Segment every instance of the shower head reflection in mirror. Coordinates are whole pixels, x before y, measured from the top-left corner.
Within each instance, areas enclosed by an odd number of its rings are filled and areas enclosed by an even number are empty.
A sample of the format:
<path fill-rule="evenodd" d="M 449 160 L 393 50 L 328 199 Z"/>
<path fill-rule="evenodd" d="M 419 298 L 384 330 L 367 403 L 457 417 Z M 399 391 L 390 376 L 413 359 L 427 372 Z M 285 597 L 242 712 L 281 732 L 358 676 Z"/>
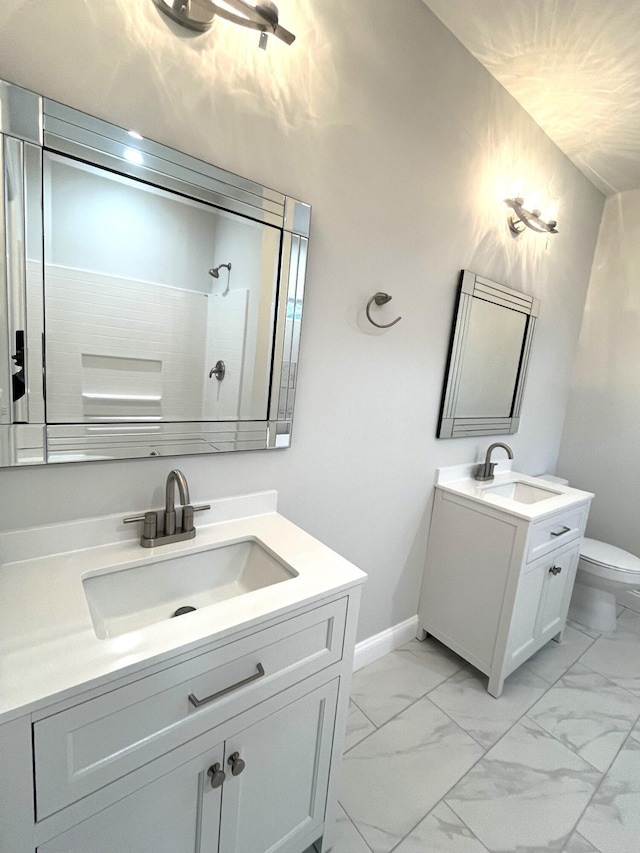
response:
<path fill-rule="evenodd" d="M 225 290 L 221 294 L 224 298 L 228 295 L 230 288 L 230 275 L 232 267 L 231 261 L 230 263 L 220 265 L 216 267 L 209 270 L 209 274 L 215 279 L 218 279 L 220 274 L 219 272 L 221 268 L 226 268 L 228 272 L 227 275 L 227 282 Z"/>
<path fill-rule="evenodd" d="M 221 264 L 218 266 L 209 270 L 209 275 L 218 280 L 220 273 L 220 269 L 225 268 L 230 272 L 232 267 L 231 262 L 226 264 Z"/>

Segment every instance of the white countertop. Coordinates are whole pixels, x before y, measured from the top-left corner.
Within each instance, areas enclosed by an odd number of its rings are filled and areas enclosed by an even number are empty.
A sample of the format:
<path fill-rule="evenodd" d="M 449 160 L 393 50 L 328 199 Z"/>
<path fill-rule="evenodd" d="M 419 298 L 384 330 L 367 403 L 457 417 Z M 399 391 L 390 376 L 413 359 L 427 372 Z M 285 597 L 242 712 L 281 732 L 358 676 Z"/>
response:
<path fill-rule="evenodd" d="M 436 469 L 436 488 L 454 494 L 462 496 L 485 506 L 500 510 L 517 517 L 531 521 L 536 521 L 580 503 L 593 499 L 594 494 L 554 482 L 510 470 L 510 462 L 501 462 L 497 467 L 494 479 L 489 481 L 479 481 L 472 477 L 478 467 L 477 463 Z M 491 488 L 507 485 L 519 481 L 554 493 L 548 498 L 532 503 L 524 503 L 492 493 Z"/>
<path fill-rule="evenodd" d="M 366 574 L 276 512 L 275 491 L 212 502 L 212 510 L 196 515 L 197 536 L 193 540 L 147 549 L 140 547 L 137 526 L 121 524 L 125 514 L 1 534 L 0 549 L 4 561 L 0 566 L 0 723 L 63 697 L 80 686 L 93 687 L 100 680 L 109 680 L 233 634 L 269 619 L 364 582 Z M 256 538 L 294 570 L 297 577 L 203 608 L 178 619 L 165 620 L 110 639 L 97 639 L 83 589 L 82 576 L 105 568 L 126 569 L 152 561 L 185 555 L 246 538 Z"/>

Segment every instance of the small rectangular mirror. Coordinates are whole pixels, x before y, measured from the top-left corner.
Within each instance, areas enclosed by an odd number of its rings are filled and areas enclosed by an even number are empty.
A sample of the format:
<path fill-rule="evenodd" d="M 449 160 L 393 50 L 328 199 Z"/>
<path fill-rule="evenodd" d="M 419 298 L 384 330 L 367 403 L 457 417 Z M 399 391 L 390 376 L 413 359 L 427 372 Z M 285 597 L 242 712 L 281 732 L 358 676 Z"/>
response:
<path fill-rule="evenodd" d="M 467 270 L 462 270 L 448 357 L 437 437 L 444 438 L 515 433 L 518 429 L 523 392 L 536 318 L 539 312 L 539 300 L 501 284 L 489 280 Z"/>

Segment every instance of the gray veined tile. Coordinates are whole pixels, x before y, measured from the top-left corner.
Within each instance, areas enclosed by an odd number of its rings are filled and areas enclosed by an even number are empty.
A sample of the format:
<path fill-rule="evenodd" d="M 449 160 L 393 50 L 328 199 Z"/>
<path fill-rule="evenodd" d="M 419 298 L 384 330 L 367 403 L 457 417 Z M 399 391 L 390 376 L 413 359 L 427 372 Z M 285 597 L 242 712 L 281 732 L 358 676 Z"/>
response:
<path fill-rule="evenodd" d="M 486 677 L 473 668 L 465 668 L 429 693 L 429 699 L 433 702 L 483 746 L 488 749 L 540 698 L 549 687 L 548 683 L 533 673 L 522 668 L 517 670 L 506 680 L 502 696 L 497 700 L 486 691 L 487 684 Z"/>
<path fill-rule="evenodd" d="M 403 710 L 458 670 L 464 663 L 459 657 L 431 638 L 423 643 L 413 641 L 405 646 L 388 654 L 354 674 L 351 690 L 352 699 L 370 720 L 378 727 Z"/>
<path fill-rule="evenodd" d="M 599 674 L 578 663 L 570 670 L 530 709 L 527 716 L 599 770 L 606 771 L 618 752 L 640 714 L 640 696 L 636 697 Z"/>
<path fill-rule="evenodd" d="M 637 613 L 629 609 L 624 609 L 618 620 L 618 627 L 640 634 L 640 613 Z"/>
<path fill-rule="evenodd" d="M 603 635 L 597 640 L 593 644 L 582 657 L 580 662 L 590 669 L 599 673 L 620 686 L 640 696 L 640 634 L 619 627 L 617 633 Z"/>
<path fill-rule="evenodd" d="M 347 725 L 344 751 L 346 752 L 377 729 L 373 724 L 360 710 L 353 701 L 350 701 L 347 721 Z"/>
<path fill-rule="evenodd" d="M 529 853 L 559 853 L 600 781 L 601 774 L 526 717 L 514 726 L 470 771 L 445 798 L 446 802 L 490 851 Z"/>
<path fill-rule="evenodd" d="M 487 853 L 487 849 L 451 809 L 442 801 L 430 813 L 403 841 L 393 853 Z"/>
<path fill-rule="evenodd" d="M 637 853 L 640 848 L 640 742 L 630 737 L 614 762 L 577 827 L 578 832 L 591 843 L 602 853 Z"/>
<path fill-rule="evenodd" d="M 563 853 L 601 853 L 594 847 L 583 837 L 579 833 L 575 832 L 570 837 L 564 848 Z"/>
<path fill-rule="evenodd" d="M 343 758 L 340 802 L 374 853 L 389 853 L 484 753 L 483 749 L 425 697 L 424 697 L 351 749 Z"/>
<path fill-rule="evenodd" d="M 330 853 L 371 853 L 370 849 L 364 841 L 351 821 L 342 808 L 339 806 L 336 827 L 336 839 Z"/>
<path fill-rule="evenodd" d="M 601 632 L 594 629 L 589 628 L 567 617 L 566 623 L 568 627 L 569 626 L 592 638 L 592 639 L 596 639 L 601 636 Z"/>
<path fill-rule="evenodd" d="M 566 626 L 562 641 L 558 643 L 551 640 L 522 665 L 529 669 L 549 683 L 553 683 L 567 671 L 594 642 L 594 638 L 570 626 Z M 596 638 L 601 635 L 596 634 Z"/>

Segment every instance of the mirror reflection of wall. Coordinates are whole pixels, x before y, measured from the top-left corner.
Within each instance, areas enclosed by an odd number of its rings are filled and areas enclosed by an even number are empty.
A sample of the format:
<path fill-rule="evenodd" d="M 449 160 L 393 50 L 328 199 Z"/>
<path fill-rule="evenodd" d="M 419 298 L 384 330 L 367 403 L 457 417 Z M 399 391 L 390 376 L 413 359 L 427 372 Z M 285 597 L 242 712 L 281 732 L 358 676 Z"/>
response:
<path fill-rule="evenodd" d="M 479 417 L 509 417 L 512 409 L 527 319 L 525 315 L 479 299 L 474 299 L 471 306 L 465 344 L 468 355 L 463 361 L 458 391 L 456 416 L 464 418 Z"/>
<path fill-rule="evenodd" d="M 539 310 L 539 301 L 510 287 L 489 280 L 467 270 L 462 270 L 452 331 L 437 436 L 441 438 L 508 434 L 517 432 L 529 358 L 536 318 Z"/>
<path fill-rule="evenodd" d="M 203 203 L 69 158 L 45 151 L 45 291 L 47 395 L 47 422 L 56 423 L 103 421 L 185 421 L 266 418 L 280 240 L 280 230 Z M 221 359 L 227 368 L 223 382 L 209 376 L 209 370 Z M 222 268 L 217 279 L 209 275 L 210 268 L 231 262 L 232 270 Z"/>

